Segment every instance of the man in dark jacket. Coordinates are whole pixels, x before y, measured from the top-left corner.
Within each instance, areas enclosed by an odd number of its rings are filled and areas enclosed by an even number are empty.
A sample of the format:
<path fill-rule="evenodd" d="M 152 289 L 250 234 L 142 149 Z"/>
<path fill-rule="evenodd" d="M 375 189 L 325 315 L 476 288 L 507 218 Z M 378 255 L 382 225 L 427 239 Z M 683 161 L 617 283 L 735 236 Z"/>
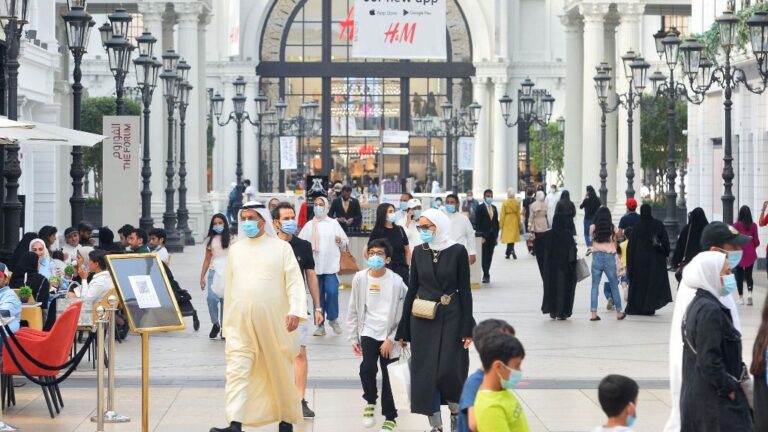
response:
<path fill-rule="evenodd" d="M 477 207 L 476 216 L 476 229 L 482 236 L 482 257 L 483 283 L 489 283 L 490 279 L 489 270 L 491 265 L 493 253 L 497 243 L 500 228 L 497 208 L 492 204 L 493 200 L 493 192 L 489 189 L 484 190 L 484 201 Z"/>
<path fill-rule="evenodd" d="M 337 220 L 346 233 L 351 230 L 359 230 L 361 226 L 362 218 L 361 208 L 358 200 L 351 197 L 351 188 L 345 185 L 341 190 L 340 196 L 332 202 L 328 216 Z"/>

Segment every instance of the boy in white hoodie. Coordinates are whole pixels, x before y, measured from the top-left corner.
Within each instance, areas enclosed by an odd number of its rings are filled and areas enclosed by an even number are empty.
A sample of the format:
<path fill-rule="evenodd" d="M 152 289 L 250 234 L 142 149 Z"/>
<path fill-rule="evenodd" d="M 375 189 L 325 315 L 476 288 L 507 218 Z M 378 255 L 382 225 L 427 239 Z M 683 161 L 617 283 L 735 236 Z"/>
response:
<path fill-rule="evenodd" d="M 403 302 L 408 288 L 400 276 L 385 267 L 391 260 L 392 248 L 386 239 L 377 239 L 369 242 L 367 246 L 367 261 L 369 268 L 356 273 L 353 279 L 347 315 L 349 336 L 355 355 L 363 357 L 360 367 L 360 376 L 366 403 L 363 414 L 363 425 L 368 428 L 375 424 L 374 412 L 377 398 L 376 376 L 378 371 L 377 362 L 381 365 L 382 376 L 382 413 L 386 418 L 379 432 L 390 432 L 395 430 L 397 413 L 392 394 L 387 370 L 387 366 L 398 359 L 401 347 L 393 340 L 402 314 Z"/>

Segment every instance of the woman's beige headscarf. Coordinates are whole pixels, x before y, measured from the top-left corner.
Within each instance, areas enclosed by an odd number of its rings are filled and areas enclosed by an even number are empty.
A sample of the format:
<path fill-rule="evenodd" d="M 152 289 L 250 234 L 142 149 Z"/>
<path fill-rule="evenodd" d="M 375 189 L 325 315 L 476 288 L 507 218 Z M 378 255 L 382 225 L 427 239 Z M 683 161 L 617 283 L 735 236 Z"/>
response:
<path fill-rule="evenodd" d="M 318 222 L 328 219 L 328 213 L 330 209 L 329 202 L 327 198 L 322 196 L 315 198 L 315 200 L 320 199 L 324 204 L 324 210 L 323 215 L 319 216 L 315 214 L 313 217 L 311 242 L 313 251 L 319 252 L 320 244 L 320 237 L 318 225 L 317 221 Z"/>

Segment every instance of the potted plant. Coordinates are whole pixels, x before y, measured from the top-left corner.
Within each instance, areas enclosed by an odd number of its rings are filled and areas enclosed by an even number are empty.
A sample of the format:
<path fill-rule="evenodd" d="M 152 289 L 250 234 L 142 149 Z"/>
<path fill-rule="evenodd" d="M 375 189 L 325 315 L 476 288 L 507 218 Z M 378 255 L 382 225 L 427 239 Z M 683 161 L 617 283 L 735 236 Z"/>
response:
<path fill-rule="evenodd" d="M 25 285 L 23 285 L 19 290 L 19 297 L 22 303 L 28 303 L 30 298 L 32 295 L 32 290 L 29 286 Z"/>
<path fill-rule="evenodd" d="M 64 273 L 66 276 L 73 277 L 75 272 L 74 270 L 74 266 L 71 264 L 67 264 L 65 268 L 64 269 Z"/>

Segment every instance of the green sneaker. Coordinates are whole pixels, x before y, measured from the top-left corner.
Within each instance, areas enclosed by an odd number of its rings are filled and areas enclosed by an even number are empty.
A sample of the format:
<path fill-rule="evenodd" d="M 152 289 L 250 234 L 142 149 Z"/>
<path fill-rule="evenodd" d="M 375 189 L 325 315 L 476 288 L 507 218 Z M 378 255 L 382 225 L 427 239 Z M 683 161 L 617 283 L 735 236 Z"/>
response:
<path fill-rule="evenodd" d="M 364 427 L 368 428 L 372 427 L 375 423 L 374 413 L 375 409 L 375 404 L 368 404 L 364 406 L 363 417 L 363 423 Z"/>
<path fill-rule="evenodd" d="M 392 432 L 396 430 L 396 422 L 392 420 L 386 420 L 383 424 L 379 432 Z"/>

